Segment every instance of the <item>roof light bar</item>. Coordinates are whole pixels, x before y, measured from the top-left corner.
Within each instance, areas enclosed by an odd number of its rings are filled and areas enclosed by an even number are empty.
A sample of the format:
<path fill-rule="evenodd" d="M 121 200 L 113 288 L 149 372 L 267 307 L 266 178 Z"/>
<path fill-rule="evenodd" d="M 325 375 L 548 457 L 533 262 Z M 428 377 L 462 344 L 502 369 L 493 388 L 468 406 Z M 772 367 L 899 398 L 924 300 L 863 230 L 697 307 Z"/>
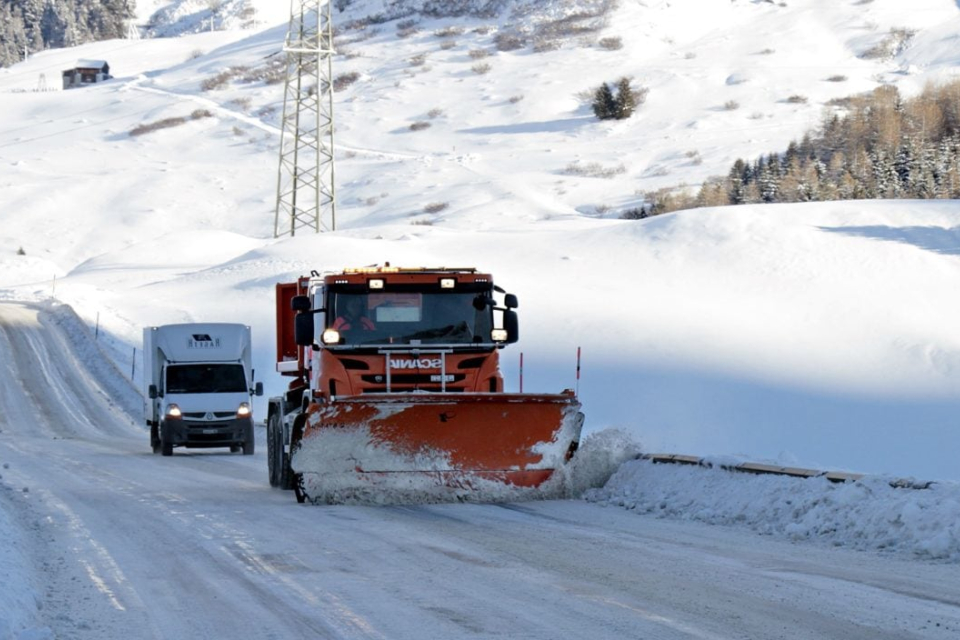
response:
<path fill-rule="evenodd" d="M 347 274 L 365 274 L 388 273 L 396 273 L 401 270 L 397 267 L 382 266 L 384 267 L 362 267 L 346 268 L 342 271 Z"/>

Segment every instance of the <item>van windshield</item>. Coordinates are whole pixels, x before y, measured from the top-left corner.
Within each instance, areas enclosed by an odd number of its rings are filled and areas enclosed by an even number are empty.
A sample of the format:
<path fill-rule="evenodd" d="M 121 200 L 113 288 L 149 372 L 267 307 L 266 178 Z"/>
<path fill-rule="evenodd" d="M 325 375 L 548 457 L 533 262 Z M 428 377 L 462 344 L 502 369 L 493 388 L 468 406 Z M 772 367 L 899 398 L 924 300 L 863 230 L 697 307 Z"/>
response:
<path fill-rule="evenodd" d="M 166 393 L 223 393 L 248 392 L 243 366 L 239 364 L 183 364 L 181 365 L 171 365 L 167 367 Z"/>

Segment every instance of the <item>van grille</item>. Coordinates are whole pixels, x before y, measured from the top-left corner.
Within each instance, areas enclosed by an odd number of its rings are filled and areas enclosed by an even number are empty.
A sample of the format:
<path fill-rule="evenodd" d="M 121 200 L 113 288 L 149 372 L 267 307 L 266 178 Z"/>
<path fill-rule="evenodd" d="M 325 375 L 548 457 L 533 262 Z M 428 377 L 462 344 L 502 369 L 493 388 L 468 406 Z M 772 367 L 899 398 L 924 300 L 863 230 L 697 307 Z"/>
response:
<path fill-rule="evenodd" d="M 184 412 L 182 415 L 184 420 L 204 420 L 208 412 Z M 231 411 L 221 412 L 212 412 L 215 419 L 222 419 L 231 418 L 236 416 L 236 412 Z"/>

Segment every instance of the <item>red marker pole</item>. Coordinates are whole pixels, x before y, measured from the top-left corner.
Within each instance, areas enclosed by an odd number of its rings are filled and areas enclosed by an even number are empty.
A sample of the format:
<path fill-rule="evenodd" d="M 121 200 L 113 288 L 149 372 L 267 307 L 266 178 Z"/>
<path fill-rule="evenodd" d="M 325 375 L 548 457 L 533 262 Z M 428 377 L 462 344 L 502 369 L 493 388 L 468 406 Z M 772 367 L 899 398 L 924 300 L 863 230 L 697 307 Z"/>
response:
<path fill-rule="evenodd" d="M 578 346 L 577 351 L 576 377 L 576 393 L 578 396 L 579 392 L 580 371 L 581 367 L 581 347 Z"/>
<path fill-rule="evenodd" d="M 521 351 L 520 355 L 519 376 L 519 392 L 522 393 L 523 391 L 523 354 Z"/>

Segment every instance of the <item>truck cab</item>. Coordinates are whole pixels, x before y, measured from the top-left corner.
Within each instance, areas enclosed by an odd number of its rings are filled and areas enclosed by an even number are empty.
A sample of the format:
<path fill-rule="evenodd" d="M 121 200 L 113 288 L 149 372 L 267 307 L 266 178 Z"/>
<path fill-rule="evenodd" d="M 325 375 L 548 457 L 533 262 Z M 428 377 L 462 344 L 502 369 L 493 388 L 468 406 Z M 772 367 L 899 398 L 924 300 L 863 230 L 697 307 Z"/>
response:
<path fill-rule="evenodd" d="M 482 392 L 503 392 L 503 380 L 498 367 L 498 349 L 517 339 L 516 300 L 512 295 L 506 298 L 507 307 L 498 307 L 494 297 L 495 289 L 491 276 L 468 269 L 406 270 L 381 267 L 375 270 L 355 269 L 314 283 L 309 295 L 291 303 L 318 311 L 298 314 L 297 341 L 308 348 L 315 395 L 330 397 L 374 393 L 438 392 L 443 393 Z"/>

